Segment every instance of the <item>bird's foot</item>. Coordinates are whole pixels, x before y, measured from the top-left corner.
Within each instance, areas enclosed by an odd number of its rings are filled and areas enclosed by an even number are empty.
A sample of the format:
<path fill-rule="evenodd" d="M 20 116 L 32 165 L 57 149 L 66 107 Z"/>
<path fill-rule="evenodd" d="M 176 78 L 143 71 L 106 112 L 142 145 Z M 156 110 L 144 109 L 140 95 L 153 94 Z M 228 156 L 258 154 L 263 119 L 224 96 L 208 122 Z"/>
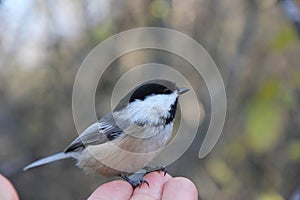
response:
<path fill-rule="evenodd" d="M 144 173 L 143 175 L 138 175 L 137 177 L 135 173 L 134 176 L 131 176 L 129 177 L 125 175 L 121 175 L 121 179 L 122 178 L 129 183 L 130 183 L 133 188 L 139 187 L 140 188 L 142 187 L 140 186 L 144 183 L 146 183 L 149 188 L 150 185 L 149 184 L 143 177 Z"/>
<path fill-rule="evenodd" d="M 165 166 L 161 166 L 153 168 L 148 168 L 146 175 L 147 174 L 152 172 L 156 172 L 154 171 L 161 173 L 159 172 L 163 172 L 165 177 L 166 173 L 167 175 L 167 170 Z"/>

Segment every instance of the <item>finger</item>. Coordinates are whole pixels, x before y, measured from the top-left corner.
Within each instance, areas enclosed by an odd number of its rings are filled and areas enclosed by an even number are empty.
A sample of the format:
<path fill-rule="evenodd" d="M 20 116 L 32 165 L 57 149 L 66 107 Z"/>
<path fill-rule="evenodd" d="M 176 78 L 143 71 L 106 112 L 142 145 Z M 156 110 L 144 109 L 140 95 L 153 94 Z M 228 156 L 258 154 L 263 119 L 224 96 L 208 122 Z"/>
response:
<path fill-rule="evenodd" d="M 165 184 L 164 189 L 162 196 L 162 200 L 183 200 L 181 199 L 190 200 L 197 200 L 198 198 L 198 192 L 195 186 L 189 179 L 181 177 L 177 177 L 170 180 Z"/>
<path fill-rule="evenodd" d="M 97 188 L 91 195 L 88 199 L 89 200 L 129 200 L 132 194 L 133 190 L 131 185 L 125 181 L 119 180 L 115 180 L 117 181 L 112 181 L 104 184 Z"/>
<path fill-rule="evenodd" d="M 146 184 L 142 184 L 141 188 L 137 187 L 134 191 L 131 200 L 141 200 L 139 199 L 148 200 L 154 200 L 161 199 L 163 188 L 165 183 L 167 183 L 172 177 L 168 174 L 167 173 L 165 177 L 163 173 L 153 172 L 148 174 L 143 178 L 148 181 L 149 185 L 149 188 Z"/>
<path fill-rule="evenodd" d="M 0 199 L 3 200 L 17 200 L 19 199 L 16 191 L 13 186 L 5 177 L 0 174 Z"/>

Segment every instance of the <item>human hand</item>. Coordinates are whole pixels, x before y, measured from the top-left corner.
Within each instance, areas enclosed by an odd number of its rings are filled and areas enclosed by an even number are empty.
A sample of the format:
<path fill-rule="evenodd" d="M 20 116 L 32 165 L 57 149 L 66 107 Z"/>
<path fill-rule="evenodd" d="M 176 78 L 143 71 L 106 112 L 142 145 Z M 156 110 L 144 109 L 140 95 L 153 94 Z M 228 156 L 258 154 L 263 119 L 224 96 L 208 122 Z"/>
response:
<path fill-rule="evenodd" d="M 97 188 L 91 195 L 87 200 L 136 200 L 140 199 L 147 200 L 183 200 L 181 199 L 190 200 L 198 200 L 198 194 L 197 190 L 195 186 L 189 179 L 181 177 L 172 178 L 170 175 L 163 176 L 162 173 L 153 172 L 143 177 L 149 182 L 150 188 L 144 182 L 141 186 L 141 188 L 137 187 L 134 191 L 131 185 L 125 181 L 121 180 L 112 181 L 104 184 Z"/>
<path fill-rule="evenodd" d="M 0 174 L 0 199 L 3 200 L 17 200 L 19 199 L 16 191 L 13 186 L 5 177 Z"/>

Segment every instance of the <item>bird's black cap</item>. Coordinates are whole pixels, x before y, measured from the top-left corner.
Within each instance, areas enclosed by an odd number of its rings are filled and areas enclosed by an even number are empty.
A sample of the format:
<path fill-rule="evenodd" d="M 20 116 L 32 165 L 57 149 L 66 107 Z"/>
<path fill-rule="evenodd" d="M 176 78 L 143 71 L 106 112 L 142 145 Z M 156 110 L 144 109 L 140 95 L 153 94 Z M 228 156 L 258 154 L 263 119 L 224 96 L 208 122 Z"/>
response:
<path fill-rule="evenodd" d="M 129 93 L 129 94 L 124 97 L 116 107 L 114 110 L 115 111 L 121 110 L 125 106 L 129 103 L 134 101 L 137 100 L 143 100 L 148 96 L 158 94 L 170 94 L 179 88 L 177 88 L 175 83 L 167 80 L 160 79 L 156 79 L 154 80 L 148 81 L 143 83 L 139 85 L 130 92 Z"/>

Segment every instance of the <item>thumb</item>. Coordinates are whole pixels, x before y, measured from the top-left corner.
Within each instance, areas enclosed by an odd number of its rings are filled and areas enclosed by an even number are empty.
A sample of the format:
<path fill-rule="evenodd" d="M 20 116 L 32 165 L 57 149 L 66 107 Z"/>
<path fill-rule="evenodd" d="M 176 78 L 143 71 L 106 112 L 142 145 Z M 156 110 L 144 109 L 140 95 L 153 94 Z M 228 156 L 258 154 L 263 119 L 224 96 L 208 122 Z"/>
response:
<path fill-rule="evenodd" d="M 15 189 L 9 180 L 4 177 L 4 176 L 0 174 L 0 199 L 3 200 L 19 200 L 19 198 Z"/>

